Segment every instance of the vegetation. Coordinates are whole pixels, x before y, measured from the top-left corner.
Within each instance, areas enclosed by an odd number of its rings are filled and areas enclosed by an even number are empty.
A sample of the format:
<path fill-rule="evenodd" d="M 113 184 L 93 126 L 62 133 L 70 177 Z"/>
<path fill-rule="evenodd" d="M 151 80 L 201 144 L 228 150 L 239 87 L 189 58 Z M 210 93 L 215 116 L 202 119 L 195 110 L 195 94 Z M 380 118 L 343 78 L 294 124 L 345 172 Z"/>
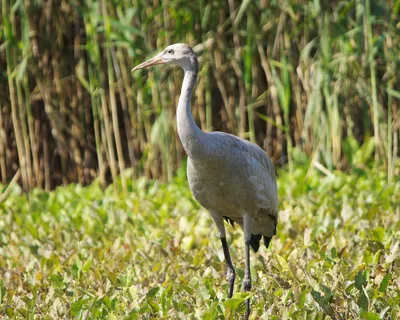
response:
<path fill-rule="evenodd" d="M 178 69 L 158 68 L 131 75 L 130 69 L 167 45 L 178 41 L 192 45 L 200 57 L 200 72 L 195 94 L 194 115 L 202 130 L 223 130 L 261 144 L 278 166 L 280 212 L 278 233 L 269 249 L 252 256 L 252 319 L 396 319 L 400 317 L 400 183 L 399 112 L 400 0 L 280 1 L 185 1 L 23 0 L 1 0 L 0 34 L 0 88 L 0 319 L 25 319 L 237 319 L 243 314 L 245 295 L 239 290 L 243 275 L 243 239 L 240 229 L 230 229 L 231 254 L 238 274 L 235 296 L 228 300 L 222 251 L 211 217 L 192 199 L 186 182 L 184 154 L 176 133 L 175 110 L 182 74 Z"/>
<path fill-rule="evenodd" d="M 115 186 L 111 185 L 104 192 L 97 181 L 86 187 L 71 185 L 48 192 L 36 190 L 27 197 L 16 184 L 6 200 L 0 204 L 0 266 L 2 276 L 0 283 L 0 313 L 7 319 L 46 319 L 63 318 L 88 319 L 239 319 L 244 310 L 244 294 L 240 291 L 244 265 L 243 257 L 244 247 L 242 231 L 227 226 L 230 235 L 231 253 L 238 275 L 234 298 L 226 299 L 227 289 L 222 251 L 215 227 L 208 213 L 193 200 L 187 185 L 185 173 L 182 169 L 172 183 L 166 184 L 151 181 L 141 178 L 135 181 L 127 180 L 128 196 L 115 197 Z M 325 176 L 314 169 L 307 173 L 304 157 L 295 156 L 293 177 L 285 170 L 279 171 L 280 223 L 270 249 L 261 248 L 258 254 L 252 254 L 253 302 L 252 319 L 399 319 L 400 313 L 400 180 L 388 184 L 384 173 L 355 170 L 348 175 L 336 170 Z M 294 188 L 289 187 L 293 178 L 298 182 Z"/>
<path fill-rule="evenodd" d="M 24 190 L 37 186 L 48 189 L 73 181 L 86 184 L 99 175 L 103 187 L 124 173 L 124 168 L 131 166 L 133 178 L 140 175 L 171 180 L 184 155 L 176 133 L 174 114 L 182 76 L 180 70 L 155 68 L 148 72 L 131 75 L 130 69 L 167 45 L 176 42 L 188 42 L 200 56 L 201 72 L 195 95 L 194 115 L 204 130 L 220 130 L 236 134 L 254 141 L 265 148 L 277 164 L 291 162 L 291 149 L 296 146 L 326 169 L 350 169 L 353 150 L 366 143 L 371 147 L 377 165 L 383 165 L 390 179 L 399 156 L 399 109 L 400 87 L 398 74 L 400 49 L 399 20 L 400 0 L 386 1 L 368 0 L 316 1 L 190 1 L 146 1 L 60 0 L 49 2 L 36 0 L 18 1 L 2 0 L 0 23 L 0 65 L 6 65 L 0 72 L 0 175 L 3 183 L 9 182 L 18 169 Z M 127 185 L 120 186 L 126 192 Z"/>

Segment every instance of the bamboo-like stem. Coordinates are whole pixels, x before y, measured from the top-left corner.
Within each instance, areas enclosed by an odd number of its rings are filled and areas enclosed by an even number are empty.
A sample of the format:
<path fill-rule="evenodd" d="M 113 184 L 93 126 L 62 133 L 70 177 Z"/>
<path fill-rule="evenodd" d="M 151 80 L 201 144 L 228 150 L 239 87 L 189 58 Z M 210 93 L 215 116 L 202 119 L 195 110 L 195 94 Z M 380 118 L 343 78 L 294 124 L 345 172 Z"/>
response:
<path fill-rule="evenodd" d="M 24 152 L 25 152 L 23 156 L 24 160 L 24 165 L 26 172 L 26 177 L 28 190 L 32 189 L 34 184 L 32 170 L 31 149 L 28 131 L 27 125 L 26 112 L 26 106 L 24 109 L 24 105 L 25 100 L 23 97 L 23 90 L 19 81 L 16 85 L 17 93 L 17 97 L 19 108 L 19 120 L 21 127 L 22 140 Z"/>
<path fill-rule="evenodd" d="M 42 140 L 43 148 L 43 161 L 44 173 L 45 189 L 46 191 L 50 191 L 52 186 L 51 181 L 50 157 L 49 152 L 49 147 L 47 138 Z M 45 123 L 43 130 L 43 135 L 45 138 L 48 134 L 48 132 L 47 126 Z"/>
<path fill-rule="evenodd" d="M 371 77 L 370 78 L 372 101 L 373 126 L 374 128 L 375 154 L 375 164 L 377 169 L 379 164 L 381 143 L 380 142 L 379 117 L 379 109 L 377 93 L 377 86 L 376 73 L 375 62 L 374 58 L 375 54 L 373 37 L 372 26 L 372 21 L 370 9 L 370 0 L 365 0 L 365 11 L 364 22 L 367 26 L 368 54 L 368 58 Z"/>
<path fill-rule="evenodd" d="M 117 157 L 123 193 L 126 195 L 127 193 L 127 183 L 125 177 L 125 165 L 120 132 L 118 120 L 118 115 L 116 97 L 114 85 L 114 71 L 112 59 L 111 54 L 110 37 L 108 28 L 110 23 L 107 12 L 105 3 L 102 3 L 103 10 L 104 20 L 106 31 L 107 44 L 106 53 L 107 60 L 108 78 L 108 85 L 110 102 L 111 110 L 112 124 L 114 133 L 116 149 L 117 149 Z M 109 138 L 109 146 L 113 144 Z M 116 181 L 113 172 L 113 176 L 114 184 Z M 112 149 L 110 149 L 110 155 L 113 160 L 113 156 L 111 156 Z"/>
<path fill-rule="evenodd" d="M 247 112 L 246 107 L 246 91 L 243 79 L 243 74 L 241 69 L 239 65 L 236 60 L 232 60 L 231 63 L 234 70 L 236 74 L 237 79 L 239 88 L 239 100 L 238 104 L 239 114 L 239 134 L 242 138 L 243 137 L 245 136 L 246 128 L 246 116 Z"/>
<path fill-rule="evenodd" d="M 89 62 L 87 67 L 89 80 L 87 85 L 90 96 L 90 100 L 93 119 L 93 127 L 98 165 L 98 172 L 100 184 L 104 189 L 106 186 L 106 176 L 105 178 L 107 167 L 104 157 L 105 143 L 102 139 L 101 112 L 101 106 L 99 90 L 99 81 L 97 78 L 96 71 L 98 68 L 99 63 L 98 59 L 100 54 L 96 40 L 96 35 L 94 31 L 93 23 L 91 15 L 85 15 L 84 20 L 87 33 L 89 37 L 88 41 L 91 49 L 88 52 L 92 57 L 91 61 L 94 63 Z M 87 0 L 87 6 L 89 7 L 93 6 L 91 0 Z"/>
<path fill-rule="evenodd" d="M 35 179 L 32 185 L 32 187 L 36 186 L 40 188 L 42 187 L 42 180 L 40 179 L 41 173 L 40 166 L 38 142 L 37 135 L 36 137 L 34 126 L 34 122 L 31 105 L 29 97 L 28 78 L 26 75 L 23 80 L 23 84 L 25 100 L 26 112 L 27 112 L 28 132 L 31 149 L 33 164 L 33 171 Z"/>
<path fill-rule="evenodd" d="M 244 80 L 246 89 L 247 103 L 248 104 L 252 102 L 253 95 L 252 94 L 253 83 L 252 79 L 253 71 L 253 54 L 254 32 L 254 21 L 252 13 L 248 13 L 247 18 L 247 40 L 245 52 L 245 65 Z M 254 116 L 252 108 L 247 108 L 247 119 L 249 135 L 249 140 L 255 143 L 256 142 L 255 135 Z"/>
<path fill-rule="evenodd" d="M 126 93 L 125 94 L 126 87 L 124 87 L 123 82 L 122 75 L 120 67 L 121 59 L 118 59 L 118 56 L 122 57 L 122 53 L 121 55 L 120 52 L 115 52 L 115 48 L 111 47 L 111 54 L 113 62 L 114 69 L 117 77 L 117 82 L 120 98 L 121 105 L 124 117 L 124 122 L 125 132 L 130 162 L 130 167 L 134 167 L 136 162 L 135 159 L 135 155 L 133 143 L 132 129 L 131 124 L 128 103 Z"/>
<path fill-rule="evenodd" d="M 216 54 L 217 58 L 216 60 L 213 55 L 209 55 L 211 65 L 213 66 L 213 73 L 218 87 L 222 97 L 223 103 L 224 108 L 228 116 L 228 119 L 227 124 L 228 122 L 228 130 L 233 130 L 233 129 L 230 124 L 232 124 L 232 121 L 229 121 L 232 117 L 233 116 L 230 112 L 228 94 L 225 84 L 221 76 L 221 72 L 219 70 L 221 67 L 221 63 L 220 54 L 217 50 Z"/>
<path fill-rule="evenodd" d="M 14 130 L 19 162 L 19 166 L 21 170 L 21 175 L 23 187 L 26 189 L 29 187 L 28 180 L 25 155 L 24 140 L 22 131 L 20 125 L 19 117 L 18 116 L 19 112 L 19 108 L 17 103 L 15 86 L 15 82 L 12 76 L 8 76 L 8 83 L 11 106 L 12 122 Z M 9 13 L 7 9 L 8 8 L 6 0 L 2 0 L 2 14 L 4 26 L 6 30 L 5 35 L 6 62 L 7 60 L 7 74 L 11 75 L 13 71 L 14 65 L 15 67 L 14 60 L 15 53 L 12 47 L 13 39 L 15 33 L 13 32 L 12 28 L 14 16 L 12 14 L 9 20 Z"/>
<path fill-rule="evenodd" d="M 1 203 L 6 200 L 6 199 L 8 195 L 11 191 L 13 187 L 18 181 L 20 177 L 21 173 L 21 171 L 22 170 L 18 169 L 14 176 L 7 187 L 1 195 L 0 193 L 0 203 Z"/>
<path fill-rule="evenodd" d="M 102 115 L 103 117 L 102 122 L 104 129 L 106 140 L 106 150 L 108 151 L 107 155 L 112 177 L 114 183 L 117 182 L 118 175 L 117 173 L 116 154 L 115 156 L 114 141 L 112 135 L 112 126 L 111 128 L 112 123 L 110 120 L 108 106 L 106 100 L 105 94 L 101 91 L 100 95 Z M 118 193 L 118 188 L 115 186 L 115 192 Z"/>
<path fill-rule="evenodd" d="M 261 61 L 261 65 L 265 75 L 269 88 L 269 95 L 271 96 L 272 104 L 272 109 L 273 109 L 271 113 L 274 114 L 275 121 L 278 128 L 282 128 L 283 124 L 282 118 L 281 116 L 276 86 L 274 82 L 272 73 L 270 63 L 267 58 L 261 43 L 260 44 L 260 40 L 257 44 L 258 51 Z M 278 154 L 282 154 L 282 150 L 283 134 L 282 130 L 278 129 L 276 134 L 276 138 L 279 143 L 277 145 L 275 151 Z M 268 150 L 272 150 L 272 143 L 267 144 Z M 267 125 L 270 131 L 269 132 L 272 136 L 272 126 Z M 272 137 L 268 136 L 266 137 L 272 140 Z"/>
<path fill-rule="evenodd" d="M 212 125 L 213 121 L 212 106 L 211 87 L 211 76 L 208 71 L 210 70 L 210 66 L 208 63 L 207 67 L 205 85 L 205 93 L 206 113 L 206 127 L 209 132 L 213 129 Z"/>
<path fill-rule="evenodd" d="M 3 120 L 3 105 L 0 104 L 0 165 L 1 181 L 3 184 L 7 183 L 7 172 L 6 153 L 6 143 Z"/>

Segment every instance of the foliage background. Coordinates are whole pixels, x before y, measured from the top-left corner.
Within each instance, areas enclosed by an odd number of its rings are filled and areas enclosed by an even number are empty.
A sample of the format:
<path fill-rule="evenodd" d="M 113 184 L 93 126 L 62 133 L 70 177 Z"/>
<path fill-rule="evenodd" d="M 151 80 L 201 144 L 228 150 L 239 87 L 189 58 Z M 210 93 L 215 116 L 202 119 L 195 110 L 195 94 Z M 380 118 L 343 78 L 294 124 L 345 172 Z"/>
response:
<path fill-rule="evenodd" d="M 176 133 L 175 111 L 182 75 L 180 70 L 159 67 L 140 73 L 130 74 L 132 67 L 174 42 L 185 42 L 193 46 L 200 57 L 200 75 L 195 94 L 194 115 L 203 130 L 220 130 L 238 135 L 256 142 L 267 150 L 276 164 L 291 162 L 293 146 L 305 152 L 321 170 L 348 169 L 360 162 L 353 154 L 364 144 L 366 153 L 361 160 L 367 162 L 374 158 L 375 164 L 383 166 L 391 178 L 399 155 L 399 111 L 400 1 L 351 0 L 339 1 L 212 1 L 123 1 L 63 0 L 50 1 L 28 0 L 24 1 L 2 0 L 0 23 L 0 177 L 3 183 L 10 181 L 17 171 L 25 190 L 36 186 L 50 190 L 57 185 L 75 181 L 86 184 L 99 175 L 103 187 L 125 172 L 125 168 L 132 167 L 132 178 L 140 175 L 171 180 L 174 172 L 181 164 L 184 154 Z"/>

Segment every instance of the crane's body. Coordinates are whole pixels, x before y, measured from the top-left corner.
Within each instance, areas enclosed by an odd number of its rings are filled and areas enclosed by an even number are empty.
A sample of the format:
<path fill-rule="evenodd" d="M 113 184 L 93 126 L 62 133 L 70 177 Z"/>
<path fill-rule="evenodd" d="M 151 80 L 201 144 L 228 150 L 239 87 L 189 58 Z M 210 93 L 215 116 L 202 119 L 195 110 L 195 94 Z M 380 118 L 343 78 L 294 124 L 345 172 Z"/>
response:
<path fill-rule="evenodd" d="M 175 44 L 168 47 L 155 57 L 135 67 L 132 71 L 158 64 L 174 64 L 180 66 L 185 72 L 177 110 L 177 117 L 178 133 L 183 146 L 189 157 L 187 171 L 190 189 L 198 202 L 209 211 L 218 229 L 224 252 L 225 259 L 227 266 L 227 279 L 229 283 L 228 297 L 232 296 L 235 277 L 235 271 L 230 256 L 225 234 L 224 219 L 228 220 L 232 225 L 236 222 L 242 227 L 245 238 L 246 259 L 243 289 L 248 292 L 251 288 L 250 257 L 249 248 L 250 246 L 257 252 L 261 238 L 264 237 L 264 243 L 268 247 L 271 238 L 276 232 L 278 209 L 277 187 L 275 170 L 270 159 L 262 149 L 255 144 L 232 135 L 220 132 L 205 133 L 196 124 L 192 115 L 190 102 L 197 77 L 198 69 L 197 57 L 189 46 L 182 44 Z M 247 299 L 246 307 L 247 311 L 245 318 L 248 319 L 250 312 L 250 303 Z"/>
<path fill-rule="evenodd" d="M 264 151 L 256 145 L 232 135 L 218 132 L 208 133 L 210 149 L 208 155 L 203 159 L 197 161 L 189 156 L 187 172 L 190 187 L 193 195 L 200 204 L 211 212 L 214 219 L 226 217 L 236 222 L 243 228 L 243 215 L 248 213 L 254 220 L 251 230 L 251 235 L 260 235 L 270 238 L 275 234 L 278 200 L 274 167 Z"/>

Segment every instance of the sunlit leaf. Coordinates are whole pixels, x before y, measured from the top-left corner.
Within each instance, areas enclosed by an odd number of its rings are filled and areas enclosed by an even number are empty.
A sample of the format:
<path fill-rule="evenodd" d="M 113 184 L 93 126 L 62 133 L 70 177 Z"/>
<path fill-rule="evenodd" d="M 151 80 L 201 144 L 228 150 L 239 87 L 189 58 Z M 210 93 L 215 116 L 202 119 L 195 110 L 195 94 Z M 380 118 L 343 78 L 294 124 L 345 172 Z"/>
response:
<path fill-rule="evenodd" d="M 156 286 L 158 287 L 151 288 L 149 292 L 146 294 L 146 298 L 149 302 L 152 298 L 154 298 L 156 294 L 160 291 L 160 287 Z"/>
<path fill-rule="evenodd" d="M 382 280 L 379 287 L 379 291 L 381 292 L 385 292 L 387 288 L 389 281 L 391 277 L 391 274 L 389 273 L 387 273 Z"/>
<path fill-rule="evenodd" d="M 367 283 L 366 279 L 362 271 L 359 271 L 356 276 L 355 279 L 355 285 L 357 289 L 362 290 L 362 287 L 366 285 Z"/>
<path fill-rule="evenodd" d="M 72 303 L 71 308 L 71 312 L 72 316 L 76 316 L 82 309 L 85 304 L 89 301 L 89 299 L 83 298 L 84 299 L 79 299 L 79 300 Z"/>
<path fill-rule="evenodd" d="M 235 293 L 231 298 L 224 301 L 225 311 L 225 315 L 228 317 L 232 317 L 234 313 L 242 303 L 246 300 L 251 297 L 252 293 L 246 293 L 243 292 L 239 293 Z"/>
<path fill-rule="evenodd" d="M 361 310 L 360 315 L 363 319 L 368 320 L 379 320 L 381 319 L 379 315 L 377 313 L 373 312 L 368 312 L 364 310 Z"/>
<path fill-rule="evenodd" d="M 281 272 L 285 272 L 289 270 L 289 269 L 288 265 L 286 261 L 283 257 L 278 254 L 274 254 L 274 257 L 277 263 L 277 265 L 278 267 Z"/>

